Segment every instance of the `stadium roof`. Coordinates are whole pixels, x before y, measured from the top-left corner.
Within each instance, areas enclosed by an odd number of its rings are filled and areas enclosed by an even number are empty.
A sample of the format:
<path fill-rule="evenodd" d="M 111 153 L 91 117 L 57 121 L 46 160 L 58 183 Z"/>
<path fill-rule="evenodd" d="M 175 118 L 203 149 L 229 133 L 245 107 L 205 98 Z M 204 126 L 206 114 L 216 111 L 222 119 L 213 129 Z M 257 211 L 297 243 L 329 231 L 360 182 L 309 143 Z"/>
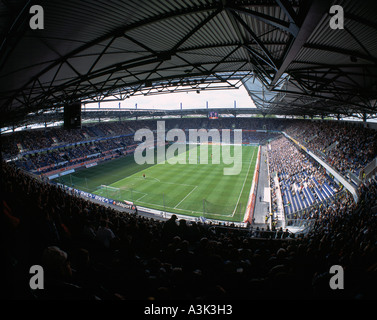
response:
<path fill-rule="evenodd" d="M 265 114 L 330 115 L 340 114 L 374 116 L 377 111 L 377 24 L 374 19 L 377 9 L 375 0 L 352 1 L 304 0 L 163 0 L 111 1 L 107 0 L 65 1 L 42 0 L 38 1 L 15 0 L 0 2 L 0 106 L 2 124 L 13 123 L 31 113 L 58 107 L 78 100 L 101 101 L 108 99 L 122 100 L 136 94 L 155 94 L 185 90 L 205 90 L 236 87 L 245 84 L 258 108 Z M 329 25 L 329 8 L 334 4 L 344 7 L 345 26 L 344 30 L 332 30 Z M 28 25 L 31 18 L 30 7 L 35 4 L 41 5 L 44 15 L 44 29 L 34 30 Z"/>

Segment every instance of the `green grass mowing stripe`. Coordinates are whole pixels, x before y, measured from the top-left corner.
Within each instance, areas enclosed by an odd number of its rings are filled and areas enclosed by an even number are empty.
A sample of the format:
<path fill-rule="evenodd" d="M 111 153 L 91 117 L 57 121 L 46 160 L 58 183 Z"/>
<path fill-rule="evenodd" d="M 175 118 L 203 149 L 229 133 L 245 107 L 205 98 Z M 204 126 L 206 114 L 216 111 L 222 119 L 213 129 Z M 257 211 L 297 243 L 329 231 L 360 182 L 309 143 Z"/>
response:
<path fill-rule="evenodd" d="M 187 198 L 187 192 L 188 191 L 184 190 L 184 197 L 180 199 L 182 199 Z M 179 199 L 179 194 L 175 195 L 176 196 L 174 197 Z M 145 194 L 142 194 L 143 199 L 145 196 Z M 174 170 L 172 170 L 167 170 L 171 172 Z M 195 201 L 197 202 L 201 203 L 201 201 Z M 177 209 L 177 205 L 176 204 L 175 209 Z M 170 190 L 165 190 L 170 193 L 172 193 L 168 191 Z M 192 188 L 190 192 L 193 192 Z M 171 165 L 167 165 L 170 166 L 170 169 L 171 169 Z M 207 167 L 209 166 L 205 167 L 203 168 L 209 168 Z M 207 174 L 205 173 L 208 177 L 208 172 Z M 194 208 L 191 208 L 191 212 L 192 210 Z M 186 210 L 189 212 L 190 212 L 190 210 Z M 180 210 L 184 210 L 186 209 L 182 209 Z M 139 200 L 141 200 L 140 197 Z M 213 171 L 212 169 L 211 171 Z M 229 177 L 228 175 L 227 177 Z M 179 183 L 178 181 L 177 183 Z M 180 191 L 182 191 L 181 189 Z M 178 200 L 180 201 L 182 200 Z M 156 205 L 158 205 L 157 203 Z M 171 178 L 170 179 L 171 181 Z"/>
<path fill-rule="evenodd" d="M 145 165 L 139 166 L 134 162 L 133 155 L 124 157 L 100 163 L 96 166 L 85 169 L 78 170 L 73 174 L 68 175 L 55 179 L 56 182 L 62 182 L 60 183 L 72 186 L 71 179 L 75 186 L 80 189 L 80 186 L 84 191 L 93 192 L 101 185 L 110 185 L 120 178 L 134 173 L 151 165 Z"/>
<path fill-rule="evenodd" d="M 175 209 L 189 196 L 190 196 L 192 192 L 196 190 L 197 187 L 198 189 L 198 186 L 196 186 L 192 189 L 193 190 L 189 192 L 183 199 L 178 202 L 178 204 L 173 208 Z"/>
<path fill-rule="evenodd" d="M 201 211 L 197 211 L 201 209 L 201 208 L 197 206 L 201 206 L 202 200 L 203 199 L 198 198 L 192 204 L 191 201 L 190 201 L 185 200 L 188 198 L 188 194 L 186 190 L 184 190 L 184 194 L 180 193 L 174 195 L 174 197 L 179 199 L 178 204 L 180 201 L 180 207 L 179 209 L 183 210 L 187 210 L 182 205 L 187 203 L 190 207 L 190 209 L 187 208 L 188 212 L 192 211 L 203 212 Z M 213 167 L 209 166 L 203 166 L 202 169 L 205 169 L 199 177 L 199 181 L 191 181 L 193 180 L 188 181 L 185 178 L 185 183 L 190 182 L 192 185 L 199 184 L 198 191 L 200 187 L 203 187 L 205 183 L 201 180 L 203 180 L 203 175 L 204 175 L 206 182 L 207 180 L 218 186 L 224 190 L 226 189 L 226 185 L 220 186 L 223 184 L 214 179 L 210 179 L 208 178 L 209 174 L 208 170 L 213 173 Z M 171 181 L 174 177 L 179 177 L 179 180 L 177 181 L 177 185 L 179 185 L 179 181 L 182 181 L 182 175 L 179 175 L 174 169 L 173 171 L 174 166 L 168 164 L 161 165 L 165 170 L 167 166 L 171 170 L 166 170 L 164 171 L 171 173 L 175 173 L 167 178 Z M 249 161 L 249 166 L 248 167 L 243 169 L 241 173 L 242 180 L 244 183 L 245 181 L 248 176 L 244 174 L 250 172 L 249 168 L 251 168 L 251 165 Z M 179 170 L 184 172 L 186 176 L 188 175 L 195 176 L 188 172 L 187 167 L 183 170 L 182 171 L 182 167 L 178 167 Z M 214 176 L 226 178 L 232 180 L 233 176 L 223 176 L 217 172 Z M 228 194 L 228 200 L 227 198 L 225 205 L 223 202 L 222 206 L 223 206 L 230 203 L 228 202 L 232 202 Z M 198 171 L 198 166 L 199 166 L 200 169 L 200 165 L 199 165 L 195 167 L 196 166 L 190 165 L 196 170 L 194 171 Z M 217 199 L 216 198 L 215 196 L 214 200 L 215 200 L 219 200 L 218 193 L 219 192 L 215 192 Z M 195 192 L 192 188 L 189 192 L 191 197 L 189 198 L 194 198 L 190 194 Z M 238 190 L 236 194 L 238 198 L 240 193 L 242 194 L 243 193 Z M 170 190 L 165 190 L 169 195 L 173 192 Z M 173 206 L 172 204 L 172 209 L 177 209 L 178 205 Z M 233 200 L 233 206 L 236 201 L 237 201 L 237 197 L 236 200 Z M 210 190 L 211 188 L 208 187 L 204 189 Z M 161 202 L 160 204 L 156 204 L 156 205 L 161 207 Z M 199 194 L 203 197 L 203 192 Z M 181 165 L 175 165 L 176 168 L 178 168 L 176 166 L 183 166 Z M 248 191 L 244 194 L 248 195 Z M 182 199 L 185 199 L 184 203 L 183 203 Z M 246 205 L 247 200 L 245 201 L 245 207 Z M 200 184 L 200 181 L 202 181 L 202 184 Z M 146 203 L 146 200 L 142 202 Z M 249 170 L 247 171 L 245 173 L 245 170 Z M 197 195 L 199 193 L 197 192 L 196 192 Z M 166 207 L 168 207 L 167 204 Z M 222 169 L 221 167 L 220 170 Z M 166 178 L 166 173 L 165 176 Z"/>
<path fill-rule="evenodd" d="M 101 184 L 128 189 L 133 188 L 133 195 L 135 202 L 141 205 L 153 207 L 157 209 L 163 209 L 163 195 L 165 195 L 165 207 L 179 213 L 186 212 L 193 215 L 202 215 L 203 210 L 203 198 L 207 198 L 209 203 L 214 203 L 218 213 L 208 214 L 208 217 L 212 216 L 219 218 L 230 213 L 222 209 L 232 204 L 234 209 L 239 198 L 238 206 L 246 207 L 248 192 L 249 177 L 253 172 L 254 164 L 244 166 L 251 163 L 250 154 L 254 147 L 243 147 L 243 165 L 241 173 L 237 176 L 224 176 L 222 171 L 225 165 L 200 164 L 196 165 L 189 164 L 185 165 L 178 164 L 172 165 L 168 163 L 148 166 L 144 168 L 134 163 L 133 157 L 126 157 L 128 161 L 122 161 L 124 158 L 106 162 L 94 167 L 79 171 L 75 175 L 86 180 L 93 192 Z M 237 208 L 238 217 L 233 217 L 238 222 L 243 216 L 243 212 L 241 217 Z M 122 196 L 130 196 L 130 191 L 123 191 Z M 142 172 L 146 173 L 147 179 L 142 180 Z M 242 193 L 242 186 L 245 181 L 245 186 Z"/>
<path fill-rule="evenodd" d="M 236 202 L 236 205 L 232 214 L 235 218 L 234 220 L 239 221 L 243 219 L 245 208 L 246 210 L 247 201 L 249 193 L 249 187 L 251 183 L 254 172 L 255 164 L 255 156 L 256 147 L 244 147 L 244 149 L 247 153 L 247 156 L 245 158 L 249 161 L 245 161 L 242 172 L 238 177 L 240 181 L 241 186 L 241 190 L 238 195 Z"/>
<path fill-rule="evenodd" d="M 232 205 L 230 209 L 228 206 L 228 212 L 226 213 L 226 217 L 231 218 L 235 221 L 240 221 L 243 217 L 243 212 L 246 206 L 248 193 L 244 191 L 248 188 L 241 189 L 243 185 L 245 185 L 251 170 L 248 173 L 249 166 L 254 167 L 250 161 L 251 161 L 250 157 L 245 157 L 250 160 L 244 162 L 248 165 L 244 165 L 240 174 L 236 176 L 224 176 L 228 178 L 231 177 L 230 183 L 221 184 L 224 186 L 224 190 L 230 189 L 235 185 L 233 194 L 229 194 L 221 198 L 226 198 Z M 246 150 L 250 150 L 247 147 Z"/>
<path fill-rule="evenodd" d="M 244 190 L 245 184 L 248 179 L 251 166 L 254 160 L 254 155 L 256 150 L 255 147 L 253 151 L 252 158 L 250 160 L 249 167 L 248 165 L 248 170 L 245 177 L 240 194 L 239 193 L 239 198 L 238 198 L 236 206 L 234 210 L 233 215 L 234 215 L 236 211 L 240 200 Z"/>
<path fill-rule="evenodd" d="M 205 188 L 205 181 L 212 181 L 211 174 L 216 177 L 219 173 L 219 167 L 209 164 L 199 164 L 195 165 L 191 164 L 187 164 L 184 170 L 177 166 L 177 170 L 181 171 L 181 173 L 176 175 L 178 178 L 183 180 L 192 185 L 196 185 L 199 187 L 194 190 L 191 190 L 189 195 L 185 194 L 182 199 L 178 201 L 180 208 L 195 210 L 196 211 L 201 210 L 203 197 L 205 197 L 205 189 L 209 190 L 209 188 Z M 208 157 L 210 163 L 210 154 L 211 148 L 209 148 Z M 200 160 L 200 147 L 198 147 L 198 156 Z M 188 159 L 188 152 L 186 155 Z M 178 204 L 174 207 L 177 208 Z M 190 199 L 187 197 L 190 196 Z M 184 202 L 182 201 L 184 198 Z"/>
<path fill-rule="evenodd" d="M 176 173 L 186 172 L 186 174 L 189 174 L 188 170 L 182 171 L 182 167 L 176 167 L 179 165 L 171 165 L 167 163 L 163 164 L 159 164 L 153 167 L 153 173 L 148 173 L 149 170 L 143 170 L 142 173 L 145 173 L 147 177 L 153 176 L 156 180 L 163 184 L 170 184 L 164 188 L 165 193 L 161 192 L 157 194 L 157 198 L 164 198 L 166 206 L 171 206 L 176 207 L 181 200 L 180 194 L 182 193 L 182 186 L 186 186 L 183 189 L 183 193 L 186 194 L 193 191 L 191 187 L 187 190 L 186 184 L 188 183 L 182 184 L 181 181 L 186 178 Z M 155 193 L 154 190 L 140 189 L 141 188 L 145 188 L 145 186 L 140 186 L 139 182 L 139 190 L 142 190 L 142 192 L 151 194 Z M 164 173 L 162 175 L 164 179 L 168 180 L 169 182 L 159 180 L 156 176 L 161 176 L 157 173 L 163 169 Z M 112 184 L 112 186 L 122 186 L 127 178 L 126 178 Z M 179 186 L 178 190 L 181 193 L 177 193 L 177 187 Z M 134 178 L 134 176 L 129 176 L 130 179 Z M 149 186 L 154 183 L 148 182 Z M 130 187 L 136 187 L 138 186 L 132 185 Z M 141 172 L 139 174 L 141 177 Z M 153 200 L 148 200 L 151 202 Z M 151 198 L 151 196 L 148 197 Z M 178 199 L 178 201 L 175 200 Z"/>
<path fill-rule="evenodd" d="M 139 165 L 135 163 L 133 154 L 127 156 L 102 162 L 101 162 L 96 166 L 84 169 L 80 169 L 73 174 L 68 175 L 55 179 L 55 181 L 60 182 L 67 185 L 71 185 L 71 178 L 76 187 L 81 187 L 87 189 L 84 191 L 93 192 L 101 185 L 110 185 L 119 180 L 120 177 L 124 177 L 145 169 L 155 165 L 153 164 L 145 164 Z"/>
<path fill-rule="evenodd" d="M 241 187 L 246 175 L 248 166 L 245 166 L 245 164 L 243 164 L 240 174 L 236 175 L 223 175 L 223 172 L 221 172 L 217 175 L 216 180 L 216 184 L 215 188 L 217 188 L 212 192 L 217 198 L 216 194 L 220 194 L 222 189 L 223 191 L 224 196 L 231 197 L 238 197 L 240 190 Z M 248 153 L 247 155 L 246 153 L 246 157 L 249 157 Z M 243 158 L 245 158 L 245 154 L 244 156 L 243 154 Z M 226 188 L 228 186 L 231 188 Z"/>
<path fill-rule="evenodd" d="M 182 165 L 179 164 L 173 165 L 166 163 L 154 166 L 150 169 L 144 170 L 137 174 L 137 176 L 142 176 L 142 173 L 145 173 L 147 178 L 140 181 L 134 176 L 128 177 L 131 179 L 136 179 L 134 187 L 152 195 L 146 198 L 150 198 L 156 194 L 160 199 L 158 202 L 161 204 L 161 200 L 164 196 L 165 205 L 171 207 L 175 207 L 180 201 L 182 199 L 181 194 L 186 194 L 192 191 L 192 190 L 196 185 L 189 184 L 185 176 L 181 174 L 189 175 L 189 169 L 182 170 Z M 124 181 L 118 181 L 115 185 L 121 185 Z M 155 179 L 155 181 L 150 181 L 151 177 Z"/>

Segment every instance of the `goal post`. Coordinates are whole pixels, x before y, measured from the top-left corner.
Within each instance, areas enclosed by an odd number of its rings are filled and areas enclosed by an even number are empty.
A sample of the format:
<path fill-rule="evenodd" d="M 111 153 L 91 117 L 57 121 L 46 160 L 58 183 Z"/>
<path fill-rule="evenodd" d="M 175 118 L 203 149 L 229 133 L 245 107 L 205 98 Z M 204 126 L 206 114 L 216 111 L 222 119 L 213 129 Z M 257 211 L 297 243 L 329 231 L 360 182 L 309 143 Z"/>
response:
<path fill-rule="evenodd" d="M 243 206 L 241 202 L 237 203 L 238 204 L 230 203 L 221 203 L 209 201 L 207 199 L 203 199 L 203 207 L 202 211 L 206 218 L 207 217 L 211 215 L 221 216 L 222 215 L 226 217 L 227 216 L 234 216 L 241 215 Z"/>
<path fill-rule="evenodd" d="M 107 198 L 115 199 L 119 199 L 120 197 L 120 193 L 121 189 L 119 188 L 114 187 L 105 185 L 100 185 L 98 188 L 98 193 L 103 196 Z"/>

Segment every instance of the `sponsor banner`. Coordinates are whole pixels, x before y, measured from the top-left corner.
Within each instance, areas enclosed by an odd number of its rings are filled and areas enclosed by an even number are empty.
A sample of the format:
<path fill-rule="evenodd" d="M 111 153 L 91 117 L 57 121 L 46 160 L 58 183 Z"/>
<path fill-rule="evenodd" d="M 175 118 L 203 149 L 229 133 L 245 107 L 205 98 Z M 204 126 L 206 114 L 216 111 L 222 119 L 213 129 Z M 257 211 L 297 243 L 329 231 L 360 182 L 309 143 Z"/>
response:
<path fill-rule="evenodd" d="M 169 219 L 173 214 L 177 216 L 178 219 L 184 219 L 188 221 L 192 221 L 199 222 L 205 224 L 212 224 L 231 225 L 236 227 L 240 227 L 244 228 L 247 227 L 247 223 L 243 222 L 237 222 L 222 220 L 217 220 L 201 217 L 185 215 L 180 214 L 176 213 L 159 210 L 156 210 L 151 208 L 139 206 L 138 207 L 139 212 L 143 212 L 164 218 L 165 219 Z"/>
<path fill-rule="evenodd" d="M 105 197 L 97 195 L 80 190 L 71 187 L 65 186 L 64 186 L 66 190 L 67 190 L 76 194 L 77 195 L 81 196 L 98 201 L 104 203 L 113 205 L 126 209 L 136 211 L 136 206 L 133 204 L 129 204 L 121 202 L 117 200 L 109 199 Z"/>
<path fill-rule="evenodd" d="M 56 173 L 52 175 L 50 175 L 47 177 L 51 180 L 52 179 L 54 179 L 61 176 L 67 175 L 71 173 L 73 173 L 76 171 L 73 169 L 69 170 L 59 172 L 61 173 Z"/>
<path fill-rule="evenodd" d="M 89 161 L 73 165 L 68 167 L 62 168 L 45 173 L 42 174 L 42 176 L 48 176 L 52 175 L 56 173 L 60 173 L 68 171 L 72 169 L 78 168 L 84 166 L 85 166 L 98 160 L 99 159 L 95 159 L 90 161 Z"/>
<path fill-rule="evenodd" d="M 96 157 L 101 155 L 101 153 L 95 153 L 93 154 L 87 155 L 86 158 L 91 158 Z"/>
<path fill-rule="evenodd" d="M 131 202 L 126 201 L 122 202 L 115 200 L 113 200 L 112 204 L 126 209 L 132 210 L 136 210 L 136 206 Z"/>
<path fill-rule="evenodd" d="M 64 171 L 59 174 L 61 176 L 73 173 L 76 171 L 73 169 L 69 169 L 71 170 Z"/>
<path fill-rule="evenodd" d="M 242 129 L 243 132 L 255 132 L 270 133 L 274 133 L 279 134 L 283 133 L 282 131 L 274 130 L 264 130 L 266 129 L 262 130 L 260 129 L 256 130 Z"/>

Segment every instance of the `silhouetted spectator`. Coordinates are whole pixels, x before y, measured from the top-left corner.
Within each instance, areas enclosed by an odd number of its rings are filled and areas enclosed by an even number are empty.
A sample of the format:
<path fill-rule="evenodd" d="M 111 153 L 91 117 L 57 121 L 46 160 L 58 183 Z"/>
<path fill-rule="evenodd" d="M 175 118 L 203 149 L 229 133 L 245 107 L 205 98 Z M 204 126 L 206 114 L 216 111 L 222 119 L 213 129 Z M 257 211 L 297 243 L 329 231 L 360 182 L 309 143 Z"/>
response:
<path fill-rule="evenodd" d="M 170 219 L 165 222 L 163 226 L 162 233 L 163 241 L 164 239 L 165 243 L 170 242 L 175 236 L 179 234 L 179 229 L 176 221 L 177 219 L 177 217 L 174 213 L 170 218 Z"/>

